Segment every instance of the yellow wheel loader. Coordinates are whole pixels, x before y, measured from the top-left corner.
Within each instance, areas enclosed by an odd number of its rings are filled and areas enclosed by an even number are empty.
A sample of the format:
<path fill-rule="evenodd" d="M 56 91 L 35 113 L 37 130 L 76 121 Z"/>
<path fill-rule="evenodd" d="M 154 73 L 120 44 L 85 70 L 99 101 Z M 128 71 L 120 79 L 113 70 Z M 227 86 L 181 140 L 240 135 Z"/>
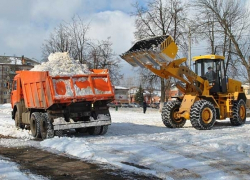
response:
<path fill-rule="evenodd" d="M 165 103 L 162 112 L 162 120 L 165 126 L 171 128 L 180 128 L 184 126 L 185 122 L 189 119 L 193 127 L 200 130 L 208 130 L 212 128 L 216 120 L 230 119 L 232 125 L 236 126 L 244 124 L 246 120 L 246 96 L 241 85 L 241 82 L 228 78 L 225 71 L 224 57 L 217 55 L 205 55 L 193 57 L 195 72 L 183 64 L 187 59 L 185 58 L 174 60 L 178 50 L 177 46 L 170 35 L 166 35 L 142 40 L 134 44 L 128 51 L 121 55 L 121 57 L 133 66 L 138 66 L 148 69 L 160 77 L 167 79 L 173 77 L 180 81 L 175 85 L 184 95 L 176 98 L 176 101 L 169 101 Z"/>

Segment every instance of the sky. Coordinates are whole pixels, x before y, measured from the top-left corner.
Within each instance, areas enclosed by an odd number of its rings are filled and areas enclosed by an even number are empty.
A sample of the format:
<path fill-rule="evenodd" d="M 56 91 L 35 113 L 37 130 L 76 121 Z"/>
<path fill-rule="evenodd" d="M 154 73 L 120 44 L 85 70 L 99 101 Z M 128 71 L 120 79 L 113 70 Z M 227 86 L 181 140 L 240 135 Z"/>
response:
<path fill-rule="evenodd" d="M 129 49 L 134 38 L 133 32 L 135 31 L 134 24 L 134 19 L 130 14 L 133 10 L 131 4 L 136 1 L 130 0 L 89 0 L 52 0 L 54 1 L 46 0 L 41 1 L 35 0 L 0 0 L 1 5 L 0 10 L 0 55 L 14 56 L 12 55 L 20 56 L 24 55 L 26 57 L 40 61 L 42 59 L 41 50 L 41 46 L 53 31 L 56 26 L 64 21 L 69 22 L 74 15 L 78 15 L 85 20 L 90 23 L 90 29 L 87 35 L 90 38 L 94 40 L 106 40 L 109 36 L 113 44 L 113 50 L 118 55 Z M 123 64 L 131 68 L 127 63 L 123 62 Z"/>
<path fill-rule="evenodd" d="M 85 20 L 90 23 L 90 29 L 87 35 L 90 38 L 94 40 L 106 40 L 109 36 L 113 45 L 113 49 L 116 54 L 119 55 L 127 51 L 131 47 L 134 40 L 134 34 L 135 29 L 134 22 L 134 17 L 130 15 L 133 10 L 132 4 L 136 1 L 134 0 L 56 0 L 0 0 L 1 5 L 0 10 L 0 55 L 14 56 L 12 55 L 21 56 L 23 55 L 29 58 L 39 61 L 42 59 L 41 49 L 42 45 L 49 36 L 58 25 L 63 22 L 69 22 L 74 15 L 78 15 Z M 192 56 L 203 54 L 206 50 L 206 46 L 194 46 L 192 52 Z M 125 74 L 130 73 L 133 67 L 124 61 L 121 61 L 122 68 L 121 72 Z M 138 0 L 141 5 L 145 4 L 146 0 Z"/>

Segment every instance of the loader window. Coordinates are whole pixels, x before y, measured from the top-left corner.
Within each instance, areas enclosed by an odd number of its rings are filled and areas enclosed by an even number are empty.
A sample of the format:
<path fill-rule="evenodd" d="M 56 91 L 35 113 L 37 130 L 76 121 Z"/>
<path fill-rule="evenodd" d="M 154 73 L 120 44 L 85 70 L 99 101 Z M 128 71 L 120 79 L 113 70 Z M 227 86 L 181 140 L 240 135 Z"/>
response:
<path fill-rule="evenodd" d="M 196 66 L 195 70 L 196 74 L 205 79 L 208 79 L 210 81 L 215 81 L 217 79 L 217 75 L 219 75 L 215 72 L 218 72 L 216 64 L 217 61 L 218 63 L 218 61 L 207 59 L 202 59 L 197 61 L 196 62 Z M 210 76 L 208 75 L 213 74 Z"/>

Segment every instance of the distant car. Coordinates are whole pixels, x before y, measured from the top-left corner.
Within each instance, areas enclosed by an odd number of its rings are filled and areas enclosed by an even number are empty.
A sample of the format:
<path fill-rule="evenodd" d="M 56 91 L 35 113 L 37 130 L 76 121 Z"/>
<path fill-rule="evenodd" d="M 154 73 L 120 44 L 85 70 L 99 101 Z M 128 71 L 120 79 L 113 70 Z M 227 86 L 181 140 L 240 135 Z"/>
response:
<path fill-rule="evenodd" d="M 138 103 L 130 103 L 129 105 L 132 107 L 138 108 L 141 107 Z"/>
<path fill-rule="evenodd" d="M 122 102 L 121 107 L 126 108 L 132 107 L 127 103 L 123 103 Z"/>
<path fill-rule="evenodd" d="M 158 110 L 160 103 L 153 103 L 149 105 L 151 106 L 149 107 L 153 108 L 157 108 Z"/>

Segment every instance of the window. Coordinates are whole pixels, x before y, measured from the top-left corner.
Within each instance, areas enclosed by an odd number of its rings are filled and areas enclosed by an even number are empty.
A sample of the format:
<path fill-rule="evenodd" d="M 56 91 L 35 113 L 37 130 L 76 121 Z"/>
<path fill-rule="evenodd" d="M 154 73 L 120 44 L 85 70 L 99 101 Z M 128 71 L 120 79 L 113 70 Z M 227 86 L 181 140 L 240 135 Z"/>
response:
<path fill-rule="evenodd" d="M 7 99 L 3 99 L 3 103 L 7 103 Z"/>
<path fill-rule="evenodd" d="M 13 83 L 12 90 L 16 90 L 17 88 L 17 81 L 14 81 Z"/>

